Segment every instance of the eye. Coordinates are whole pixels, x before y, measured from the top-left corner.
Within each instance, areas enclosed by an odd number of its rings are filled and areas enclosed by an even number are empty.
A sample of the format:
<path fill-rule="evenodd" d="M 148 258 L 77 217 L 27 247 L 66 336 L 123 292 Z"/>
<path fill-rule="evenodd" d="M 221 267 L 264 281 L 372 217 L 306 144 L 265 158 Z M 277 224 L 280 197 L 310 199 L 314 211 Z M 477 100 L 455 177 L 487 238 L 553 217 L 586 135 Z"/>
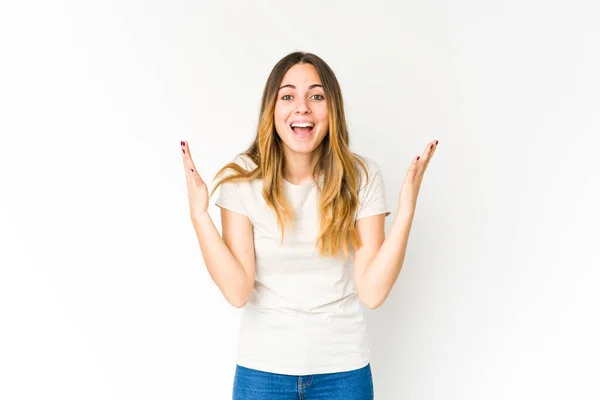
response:
<path fill-rule="evenodd" d="M 315 94 L 317 95 L 313 95 L 312 97 L 319 97 L 315 100 L 323 100 L 324 98 L 324 96 L 319 94 Z"/>
<path fill-rule="evenodd" d="M 280 99 L 284 100 L 287 100 L 286 97 L 291 97 L 291 95 L 287 94 L 281 97 L 283 98 Z"/>

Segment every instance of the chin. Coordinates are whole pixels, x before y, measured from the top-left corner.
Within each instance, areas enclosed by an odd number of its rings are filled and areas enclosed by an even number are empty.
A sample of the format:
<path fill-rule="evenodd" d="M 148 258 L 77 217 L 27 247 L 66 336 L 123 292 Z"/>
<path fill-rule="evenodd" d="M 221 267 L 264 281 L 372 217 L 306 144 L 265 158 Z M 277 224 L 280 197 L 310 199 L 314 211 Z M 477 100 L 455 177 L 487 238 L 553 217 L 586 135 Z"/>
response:
<path fill-rule="evenodd" d="M 316 147 L 312 145 L 299 145 L 294 143 L 290 143 L 292 144 L 287 146 L 292 152 L 297 153 L 304 154 L 308 154 L 312 153 L 315 149 Z"/>

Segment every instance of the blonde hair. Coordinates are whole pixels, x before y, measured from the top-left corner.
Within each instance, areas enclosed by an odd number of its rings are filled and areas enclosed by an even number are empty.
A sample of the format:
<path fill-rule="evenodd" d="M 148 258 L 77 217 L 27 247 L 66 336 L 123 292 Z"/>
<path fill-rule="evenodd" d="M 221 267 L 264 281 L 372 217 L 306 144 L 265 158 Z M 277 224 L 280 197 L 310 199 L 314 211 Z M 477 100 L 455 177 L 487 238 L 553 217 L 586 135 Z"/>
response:
<path fill-rule="evenodd" d="M 252 170 L 247 170 L 234 162 L 228 163 L 217 172 L 214 179 L 218 178 L 227 170 L 232 170 L 233 174 L 225 177 L 216 183 L 210 195 L 211 197 L 221 184 L 232 181 L 239 182 L 262 179 L 263 183 L 262 195 L 268 205 L 276 214 L 283 242 L 285 227 L 293 224 L 294 214 L 284 195 L 283 188 L 283 175 L 284 159 L 283 144 L 274 128 L 274 111 L 279 88 L 285 74 L 294 65 L 307 63 L 314 66 L 321 80 L 327 101 L 329 120 L 329 130 L 321 144 L 321 153 L 313 173 L 320 194 L 318 208 L 320 227 L 316 245 L 321 255 L 337 256 L 341 250 L 347 260 L 352 249 L 359 248 L 362 244 L 355 228 L 355 214 L 359 205 L 359 197 L 360 175 L 358 167 L 363 169 L 368 179 L 367 167 L 357 154 L 353 153 L 349 147 L 349 138 L 340 86 L 331 68 L 320 58 L 314 54 L 302 52 L 293 52 L 281 59 L 274 67 L 267 80 L 262 97 L 257 133 L 254 141 L 246 151 L 240 154 L 249 158 L 257 166 Z M 319 185 L 319 176 L 323 178 Z"/>

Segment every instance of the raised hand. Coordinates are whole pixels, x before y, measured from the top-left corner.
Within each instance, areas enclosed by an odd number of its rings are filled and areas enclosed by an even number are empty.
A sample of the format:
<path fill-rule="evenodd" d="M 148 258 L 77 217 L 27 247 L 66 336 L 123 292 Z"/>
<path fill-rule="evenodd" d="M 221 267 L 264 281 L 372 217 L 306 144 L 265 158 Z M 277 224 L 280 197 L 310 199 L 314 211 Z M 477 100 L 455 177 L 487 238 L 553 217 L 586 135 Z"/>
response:
<path fill-rule="evenodd" d="M 427 144 L 426 148 L 422 155 L 414 158 L 411 164 L 404 180 L 402 186 L 399 196 L 399 210 L 402 212 L 414 213 L 421 184 L 426 169 L 437 147 L 438 141 L 436 140 Z"/>
<path fill-rule="evenodd" d="M 206 184 L 197 171 L 191 156 L 188 143 L 184 141 L 181 141 L 181 147 L 187 185 L 191 218 L 194 220 L 207 212 L 209 200 L 208 197 L 208 189 Z"/>

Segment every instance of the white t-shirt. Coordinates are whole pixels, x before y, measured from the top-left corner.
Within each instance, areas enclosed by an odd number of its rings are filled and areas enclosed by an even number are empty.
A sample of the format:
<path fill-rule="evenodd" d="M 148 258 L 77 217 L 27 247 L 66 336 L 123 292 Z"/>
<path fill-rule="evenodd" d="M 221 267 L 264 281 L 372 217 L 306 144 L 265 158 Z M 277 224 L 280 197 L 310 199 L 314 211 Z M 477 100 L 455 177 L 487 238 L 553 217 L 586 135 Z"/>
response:
<path fill-rule="evenodd" d="M 237 365 L 274 373 L 293 375 L 305 375 L 348 371 L 366 366 L 371 360 L 363 312 L 353 281 L 353 252 L 347 262 L 343 258 L 321 257 L 315 245 L 319 228 L 317 187 L 314 182 L 298 185 L 284 181 L 285 194 L 296 215 L 292 230 L 286 229 L 283 244 L 274 211 L 269 208 L 262 196 L 262 178 L 247 182 L 229 182 L 221 185 L 216 205 L 247 216 L 253 225 L 256 267 L 255 283 L 251 299 L 242 309 L 237 348 Z M 361 157 L 370 172 L 367 186 L 363 169 L 359 168 L 362 179 L 359 195 L 360 203 L 355 216 L 358 219 L 383 213 L 391 214 L 386 203 L 384 184 L 379 166 L 369 158 Z M 254 169 L 254 163 L 247 157 L 239 155 L 233 161 L 247 169 Z"/>

